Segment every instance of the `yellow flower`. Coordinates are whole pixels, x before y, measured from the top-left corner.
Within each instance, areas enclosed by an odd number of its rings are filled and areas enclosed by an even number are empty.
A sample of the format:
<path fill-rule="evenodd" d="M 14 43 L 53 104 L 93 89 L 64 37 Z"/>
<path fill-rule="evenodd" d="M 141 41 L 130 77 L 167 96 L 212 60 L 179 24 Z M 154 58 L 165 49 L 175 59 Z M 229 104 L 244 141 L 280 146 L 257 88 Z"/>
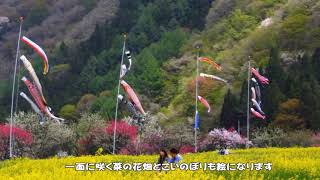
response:
<path fill-rule="evenodd" d="M 36 160 L 28 159 L 24 158 L 0 162 L 0 180 L 20 179 L 25 180 L 31 179 L 35 180 L 40 179 L 97 179 L 132 179 L 136 180 L 143 179 L 181 179 L 185 180 L 192 179 L 217 179 L 221 180 L 228 179 L 320 179 L 320 148 L 312 147 L 314 148 L 258 148 L 239 150 L 231 150 L 231 154 L 223 156 L 217 154 L 217 152 L 209 152 L 192 154 L 188 154 L 183 156 L 184 161 L 177 166 L 174 171 L 142 171 L 126 170 L 112 171 L 105 169 L 98 172 L 97 163 L 128 163 L 132 165 L 135 163 L 154 163 L 157 159 L 157 155 L 128 156 L 116 155 L 95 156 L 69 157 L 58 159 L 55 157 L 50 159 Z M 88 163 L 93 170 L 78 171 L 74 168 L 65 168 L 66 165 L 75 165 L 78 163 Z M 199 162 L 203 166 L 197 170 L 190 170 L 191 163 Z M 210 163 L 216 165 L 214 170 L 208 169 L 204 170 L 204 166 Z M 188 170 L 180 170 L 178 167 L 185 163 L 188 167 Z M 241 170 L 237 169 L 237 164 L 245 164 L 245 169 Z M 266 163 L 271 163 L 271 169 L 267 170 L 265 166 Z M 261 171 L 260 168 L 261 163 L 263 164 Z M 219 164 L 219 172 L 218 169 L 218 162 Z"/>

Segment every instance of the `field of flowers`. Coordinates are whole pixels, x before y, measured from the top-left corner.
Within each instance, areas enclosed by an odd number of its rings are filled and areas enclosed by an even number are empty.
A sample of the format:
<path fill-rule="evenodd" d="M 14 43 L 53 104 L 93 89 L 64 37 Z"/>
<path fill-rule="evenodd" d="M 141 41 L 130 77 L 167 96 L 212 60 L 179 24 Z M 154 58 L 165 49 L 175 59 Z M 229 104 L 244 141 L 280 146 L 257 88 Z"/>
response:
<path fill-rule="evenodd" d="M 198 170 L 180 170 L 179 168 L 186 168 L 186 166 L 174 167 L 176 170 L 149 171 L 143 170 L 144 166 L 142 164 L 142 171 L 134 170 L 123 170 L 128 169 L 130 164 L 134 167 L 139 163 L 154 163 L 157 159 L 156 155 L 132 156 L 118 155 L 71 157 L 62 158 L 62 159 L 55 158 L 39 160 L 23 159 L 9 160 L 0 163 L 0 179 L 21 179 L 26 180 L 31 179 L 33 180 L 40 179 L 118 179 L 122 178 L 129 179 L 174 179 L 320 179 L 320 148 L 256 148 L 245 150 L 231 150 L 231 154 L 227 155 L 218 155 L 217 152 L 209 152 L 183 155 L 183 163 L 187 164 L 190 169 L 190 163 L 193 163 L 192 168 L 196 167 L 197 162 L 201 162 L 198 165 Z M 114 162 L 122 162 L 122 170 L 112 171 L 107 168 L 103 169 L 103 164 L 111 168 L 120 167 L 113 164 L 114 166 L 107 165 Z M 76 165 L 76 163 L 84 163 L 84 171 L 78 171 L 74 168 L 66 168 L 65 165 Z M 271 163 L 271 170 L 267 168 L 269 163 Z"/>

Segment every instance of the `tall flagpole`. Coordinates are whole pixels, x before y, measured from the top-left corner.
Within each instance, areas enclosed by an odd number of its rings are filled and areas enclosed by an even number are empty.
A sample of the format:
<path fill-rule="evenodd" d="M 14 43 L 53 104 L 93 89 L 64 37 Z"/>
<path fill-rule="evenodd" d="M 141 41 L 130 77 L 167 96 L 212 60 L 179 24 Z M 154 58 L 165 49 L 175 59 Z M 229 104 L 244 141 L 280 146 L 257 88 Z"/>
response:
<path fill-rule="evenodd" d="M 198 53 L 197 51 L 197 55 L 196 62 L 197 60 L 196 67 L 196 87 L 195 102 L 196 100 L 195 109 L 195 121 L 196 121 L 198 114 L 197 115 L 198 111 L 198 85 L 199 69 L 199 48 L 200 48 L 197 44 L 197 48 L 196 46 Z M 195 152 L 197 152 L 197 130 L 196 125 L 195 123 L 194 132 L 194 142 Z"/>
<path fill-rule="evenodd" d="M 19 34 L 18 39 L 16 52 L 15 65 L 13 77 L 12 94 L 11 106 L 10 121 L 9 145 L 9 155 L 11 159 L 13 156 L 13 123 L 14 123 L 13 119 L 14 101 L 15 90 L 16 78 L 17 68 L 18 60 L 20 45 L 20 40 L 22 31 L 22 27 L 23 19 L 21 16 L 19 20 L 20 21 Z"/>
<path fill-rule="evenodd" d="M 249 138 L 250 124 L 250 86 L 251 70 L 251 66 L 250 57 L 249 55 L 248 64 L 248 72 L 247 87 L 247 139 L 249 143 L 249 139 L 250 137 Z M 247 149 L 249 147 L 248 143 L 247 145 Z"/>
<path fill-rule="evenodd" d="M 124 38 L 122 54 L 121 65 L 120 63 L 119 77 L 117 93 L 116 100 L 116 105 L 115 118 L 114 122 L 115 121 L 113 136 L 113 149 L 112 154 L 115 154 L 116 144 L 116 131 L 117 125 L 118 111 L 119 101 L 118 97 L 120 92 L 121 73 L 123 63 L 124 59 L 124 56 L 126 44 L 126 39 L 127 37 L 125 33 Z"/>

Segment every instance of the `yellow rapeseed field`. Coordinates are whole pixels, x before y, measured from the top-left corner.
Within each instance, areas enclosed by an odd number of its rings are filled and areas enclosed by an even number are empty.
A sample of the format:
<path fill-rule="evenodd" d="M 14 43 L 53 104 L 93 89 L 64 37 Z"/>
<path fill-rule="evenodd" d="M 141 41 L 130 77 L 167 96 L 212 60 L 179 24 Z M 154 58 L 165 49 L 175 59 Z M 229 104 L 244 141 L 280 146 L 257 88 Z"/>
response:
<path fill-rule="evenodd" d="M 131 179 L 135 180 L 142 179 L 240 179 L 320 179 L 320 148 L 256 148 L 244 150 L 231 150 L 231 155 L 218 155 L 217 152 L 209 152 L 183 155 L 183 162 L 178 165 L 173 165 L 174 170 L 166 170 L 172 167 L 165 164 L 162 171 L 155 170 L 149 171 L 150 163 L 154 169 L 154 164 L 157 160 L 157 155 L 132 156 L 118 155 L 70 157 L 60 159 L 55 158 L 39 160 L 23 159 L 18 159 L 1 162 L 0 167 L 0 179 L 10 180 L 9 179 L 33 180 L 42 179 L 47 180 L 52 179 L 56 180 L 65 179 Z M 69 165 L 74 167 L 65 167 Z M 112 169 L 118 169 L 117 171 Z"/>

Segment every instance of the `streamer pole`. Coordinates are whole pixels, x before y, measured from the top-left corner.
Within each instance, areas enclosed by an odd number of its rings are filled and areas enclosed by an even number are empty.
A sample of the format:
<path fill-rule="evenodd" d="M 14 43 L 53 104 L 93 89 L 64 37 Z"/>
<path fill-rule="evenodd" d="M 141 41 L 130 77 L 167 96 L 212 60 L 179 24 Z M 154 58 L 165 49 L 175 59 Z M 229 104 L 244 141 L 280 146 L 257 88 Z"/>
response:
<path fill-rule="evenodd" d="M 196 47 L 198 52 L 197 51 L 196 66 L 196 86 L 195 103 L 195 119 L 194 136 L 194 149 L 196 153 L 197 151 L 197 130 L 196 123 L 200 123 L 195 121 L 198 119 L 198 85 L 199 69 L 199 49 L 200 47 L 198 46 Z"/>
<path fill-rule="evenodd" d="M 11 159 L 13 156 L 13 140 L 14 142 L 13 127 L 14 123 L 15 123 L 13 118 L 14 104 L 15 87 L 16 81 L 16 76 L 18 63 L 18 59 L 20 47 L 20 40 L 22 32 L 23 17 L 20 17 L 19 22 L 20 22 L 19 33 L 18 37 L 16 53 L 15 64 L 13 78 L 12 92 L 11 107 L 10 117 L 10 121 L 9 144 L 9 155 Z M 18 89 L 17 90 L 18 92 Z"/>
<path fill-rule="evenodd" d="M 247 140 L 249 143 L 250 129 L 250 86 L 251 70 L 251 66 L 250 57 L 249 55 L 248 64 L 248 72 L 247 87 Z M 247 143 L 247 148 L 249 148 L 249 146 Z"/>
<path fill-rule="evenodd" d="M 126 39 L 127 37 L 125 33 L 124 38 L 122 53 L 122 57 L 120 66 L 119 75 L 118 87 L 117 91 L 116 102 L 116 106 L 114 124 L 113 141 L 113 147 L 112 154 L 115 154 L 116 144 L 116 133 L 117 125 L 118 111 L 119 101 L 118 97 L 120 92 L 121 73 L 121 69 L 123 64 L 125 51 L 126 45 Z"/>

